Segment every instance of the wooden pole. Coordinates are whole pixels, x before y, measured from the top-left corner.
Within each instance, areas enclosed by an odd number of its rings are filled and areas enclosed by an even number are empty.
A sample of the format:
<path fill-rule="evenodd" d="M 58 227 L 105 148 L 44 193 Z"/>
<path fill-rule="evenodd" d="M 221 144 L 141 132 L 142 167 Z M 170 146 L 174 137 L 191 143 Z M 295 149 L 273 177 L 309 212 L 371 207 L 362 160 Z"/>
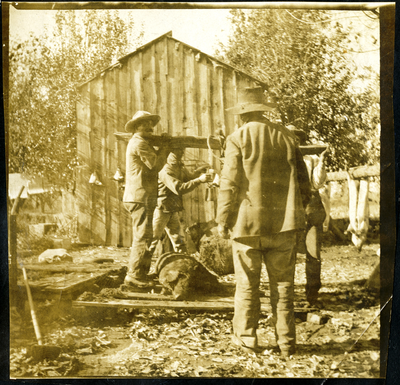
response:
<path fill-rule="evenodd" d="M 18 208 L 21 196 L 25 186 L 22 186 L 15 200 L 10 214 L 9 237 L 9 286 L 10 298 L 11 306 L 16 306 L 16 299 L 14 293 L 16 289 L 17 285 L 17 218 Z"/>

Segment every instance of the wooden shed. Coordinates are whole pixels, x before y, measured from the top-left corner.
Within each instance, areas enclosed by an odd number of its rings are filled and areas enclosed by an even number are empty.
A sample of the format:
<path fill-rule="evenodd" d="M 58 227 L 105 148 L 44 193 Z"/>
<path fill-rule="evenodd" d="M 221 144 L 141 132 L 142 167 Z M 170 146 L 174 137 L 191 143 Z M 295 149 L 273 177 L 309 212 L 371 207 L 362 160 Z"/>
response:
<path fill-rule="evenodd" d="M 113 177 L 118 168 L 125 174 L 125 155 L 128 138 L 117 133 L 124 132 L 124 124 L 139 110 L 144 110 L 161 115 L 161 119 L 154 132 L 158 134 L 167 132 L 174 136 L 179 135 L 190 135 L 208 137 L 221 131 L 226 135 L 230 134 L 237 124 L 236 117 L 226 113 L 225 109 L 233 106 L 237 100 L 237 89 L 244 87 L 259 85 L 266 89 L 268 85 L 172 37 L 170 32 L 139 48 L 79 87 L 79 99 L 77 103 L 78 153 L 81 163 L 76 172 L 76 191 L 78 218 L 78 233 L 81 241 L 107 245 L 130 246 L 132 237 L 131 230 L 131 219 L 122 202 L 124 182 L 115 181 Z M 184 217 L 187 225 L 197 222 L 203 222 L 213 218 L 205 202 L 205 187 L 202 186 L 184 197 L 185 212 Z M 219 160 L 215 157 L 211 157 L 207 149 L 186 149 L 184 161 L 189 169 L 195 166 L 196 160 L 200 159 L 208 163 L 212 160 L 214 169 L 220 170 Z M 90 177 L 96 171 L 99 183 L 89 183 Z M 214 155 L 220 156 L 217 150 Z"/>

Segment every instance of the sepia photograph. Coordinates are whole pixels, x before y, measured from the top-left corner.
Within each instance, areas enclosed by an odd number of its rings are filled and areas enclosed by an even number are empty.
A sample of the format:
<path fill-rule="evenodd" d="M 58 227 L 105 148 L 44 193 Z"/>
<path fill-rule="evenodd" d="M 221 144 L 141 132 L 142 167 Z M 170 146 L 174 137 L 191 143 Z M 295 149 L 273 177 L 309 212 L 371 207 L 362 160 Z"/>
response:
<path fill-rule="evenodd" d="M 3 79 L 8 221 L 9 379 L 169 379 L 173 378 L 248 379 L 385 379 L 387 375 L 396 241 L 394 95 L 395 2 L 245 2 L 173 3 L 145 2 L 21 2 L 3 2 Z"/>

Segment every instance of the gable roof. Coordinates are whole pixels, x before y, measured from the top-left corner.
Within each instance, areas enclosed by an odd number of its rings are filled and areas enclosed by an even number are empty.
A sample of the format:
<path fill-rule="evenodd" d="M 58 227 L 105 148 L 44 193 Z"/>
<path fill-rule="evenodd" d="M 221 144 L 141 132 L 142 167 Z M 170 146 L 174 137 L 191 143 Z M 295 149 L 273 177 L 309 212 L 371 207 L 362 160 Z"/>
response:
<path fill-rule="evenodd" d="M 235 72 L 240 73 L 252 79 L 265 89 L 268 89 L 268 84 L 241 70 L 231 65 L 227 64 L 216 58 L 203 52 L 200 50 L 172 37 L 172 31 L 170 31 L 141 46 L 134 51 L 118 59 L 116 63 L 114 63 L 108 67 L 101 71 L 96 75 L 85 82 L 78 85 L 78 89 L 79 88 L 95 79 L 102 74 L 109 70 L 114 68 L 118 68 L 131 57 L 136 55 L 140 52 L 159 41 L 165 38 L 171 39 L 178 43 L 182 44 L 193 51 L 198 53 L 206 57 L 212 62 L 222 67 L 228 68 Z"/>

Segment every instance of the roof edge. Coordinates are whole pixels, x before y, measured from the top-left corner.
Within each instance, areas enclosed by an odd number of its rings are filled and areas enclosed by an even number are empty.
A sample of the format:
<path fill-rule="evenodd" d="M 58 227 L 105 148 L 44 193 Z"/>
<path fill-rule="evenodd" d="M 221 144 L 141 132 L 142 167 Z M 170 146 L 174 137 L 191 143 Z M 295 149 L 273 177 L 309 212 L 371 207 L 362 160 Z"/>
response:
<path fill-rule="evenodd" d="M 150 45 L 160 40 L 165 38 L 169 38 L 187 47 L 204 55 L 211 60 L 217 62 L 222 66 L 230 68 L 234 71 L 241 73 L 253 79 L 258 82 L 267 89 L 268 88 L 268 84 L 242 70 L 237 68 L 218 59 L 184 42 L 177 39 L 172 36 L 172 30 L 166 33 L 137 48 L 136 50 L 118 59 L 117 62 L 107 67 L 101 71 L 96 75 L 84 82 L 76 86 L 78 88 L 82 87 L 107 71 L 114 68 L 119 67 L 130 57 L 145 49 Z"/>

